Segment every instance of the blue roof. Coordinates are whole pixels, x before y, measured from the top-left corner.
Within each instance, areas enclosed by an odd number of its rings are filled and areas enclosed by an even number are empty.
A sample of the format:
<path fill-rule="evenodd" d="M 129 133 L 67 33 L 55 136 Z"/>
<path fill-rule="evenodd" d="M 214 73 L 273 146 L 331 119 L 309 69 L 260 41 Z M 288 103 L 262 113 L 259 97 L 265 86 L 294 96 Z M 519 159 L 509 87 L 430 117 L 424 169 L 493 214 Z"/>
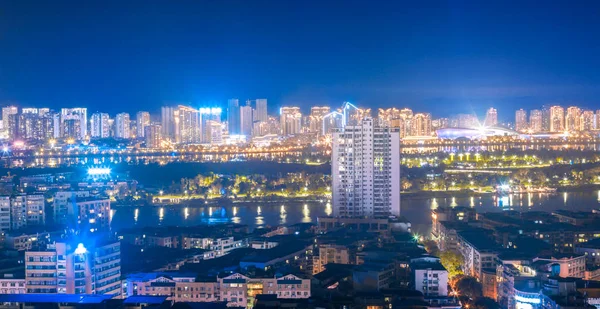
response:
<path fill-rule="evenodd" d="M 68 303 L 91 304 L 99 304 L 114 297 L 110 295 L 101 295 L 79 294 L 2 294 L 0 297 L 0 303 L 8 302 L 27 303 Z"/>
<path fill-rule="evenodd" d="M 167 298 L 166 296 L 131 296 L 126 298 L 123 302 L 123 304 L 161 304 L 165 302 Z"/>

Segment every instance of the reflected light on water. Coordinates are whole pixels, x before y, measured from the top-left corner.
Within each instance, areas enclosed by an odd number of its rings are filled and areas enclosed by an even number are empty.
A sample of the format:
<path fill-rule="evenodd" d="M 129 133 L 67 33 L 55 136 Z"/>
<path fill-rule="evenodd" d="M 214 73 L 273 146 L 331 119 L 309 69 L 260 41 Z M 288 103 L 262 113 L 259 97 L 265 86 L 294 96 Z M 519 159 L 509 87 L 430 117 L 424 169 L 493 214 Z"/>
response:
<path fill-rule="evenodd" d="M 458 205 L 456 202 L 456 198 L 454 197 L 452 197 L 450 206 L 453 207 L 459 206 Z"/>
<path fill-rule="evenodd" d="M 139 214 L 139 210 L 137 207 L 134 212 L 134 222 L 137 223 Z"/>
<path fill-rule="evenodd" d="M 159 221 L 162 222 L 164 217 L 164 209 L 162 206 L 159 210 Z"/>
<path fill-rule="evenodd" d="M 531 207 L 533 206 L 532 198 L 532 194 L 530 193 L 528 193 L 528 206 Z"/>
<path fill-rule="evenodd" d="M 431 209 L 437 209 L 439 205 L 438 206 L 437 198 L 433 198 L 430 206 Z"/>
<path fill-rule="evenodd" d="M 259 205 L 257 208 L 257 213 L 260 217 L 261 213 L 261 208 Z"/>
<path fill-rule="evenodd" d="M 184 218 L 187 220 L 189 216 L 189 211 L 188 207 L 185 207 L 184 210 Z"/>
<path fill-rule="evenodd" d="M 213 208 L 211 207 L 209 207 L 209 217 L 212 217 L 213 215 Z"/>
<path fill-rule="evenodd" d="M 312 221 L 312 220 L 310 216 L 310 211 L 307 204 L 304 204 L 302 212 L 303 216 L 302 221 L 304 223 L 308 223 Z"/>
<path fill-rule="evenodd" d="M 330 216 L 332 213 L 332 209 L 330 201 L 328 201 L 326 205 L 325 212 L 327 216 Z M 600 190 L 599 192 L 599 197 L 600 195 Z"/>
<path fill-rule="evenodd" d="M 567 204 L 568 194 L 569 193 L 565 192 L 563 194 L 563 202 L 566 207 Z"/>
<path fill-rule="evenodd" d="M 475 207 L 474 197 L 470 197 L 470 205 L 469 203 L 470 207 Z"/>

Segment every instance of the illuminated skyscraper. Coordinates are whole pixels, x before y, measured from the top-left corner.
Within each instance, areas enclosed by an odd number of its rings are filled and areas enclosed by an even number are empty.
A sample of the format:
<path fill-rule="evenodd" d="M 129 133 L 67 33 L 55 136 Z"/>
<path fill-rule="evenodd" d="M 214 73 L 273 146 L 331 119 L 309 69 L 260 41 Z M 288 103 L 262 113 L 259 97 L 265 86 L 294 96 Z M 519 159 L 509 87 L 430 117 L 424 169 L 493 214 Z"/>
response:
<path fill-rule="evenodd" d="M 315 106 L 311 108 L 311 112 L 309 118 L 309 131 L 312 133 L 316 133 L 319 135 L 323 135 L 323 122 L 326 115 L 330 113 L 330 107 L 324 106 Z"/>
<path fill-rule="evenodd" d="M 565 129 L 565 121 L 564 108 L 560 106 L 553 106 L 549 108 L 550 116 L 550 132 L 563 132 Z"/>
<path fill-rule="evenodd" d="M 572 106 L 567 108 L 567 112 L 565 118 L 565 130 L 572 132 L 579 131 L 580 129 L 580 125 L 581 109 L 575 106 Z"/>
<path fill-rule="evenodd" d="M 254 113 L 254 121 L 265 122 L 268 120 L 267 107 L 267 99 L 256 99 L 255 103 L 256 107 Z"/>
<path fill-rule="evenodd" d="M 580 122 L 580 127 L 579 129 L 583 131 L 590 131 L 595 129 L 595 119 L 594 112 L 590 110 L 586 110 L 581 113 L 579 124 Z"/>
<path fill-rule="evenodd" d="M 238 99 L 229 99 L 228 102 L 227 117 L 228 125 L 228 129 L 229 135 L 236 135 L 240 134 L 240 108 Z"/>
<path fill-rule="evenodd" d="M 201 143 L 202 139 L 201 130 L 201 121 L 200 114 L 199 110 L 193 108 L 188 106 L 179 105 L 174 111 L 175 129 L 175 142 L 183 144 L 197 143 Z"/>
<path fill-rule="evenodd" d="M 489 127 L 490 126 L 495 126 L 498 124 L 498 120 L 497 111 L 495 108 L 492 107 L 487 110 L 486 115 L 484 122 L 484 125 Z"/>
<path fill-rule="evenodd" d="M 90 136 L 93 138 L 109 138 L 110 136 L 109 114 L 105 113 L 95 113 L 91 115 L 90 122 L 90 126 L 91 132 Z"/>
<path fill-rule="evenodd" d="M 84 139 L 87 135 L 87 108 L 62 108 L 61 111 L 61 121 L 63 128 L 63 137 L 68 138 L 80 139 Z"/>
<path fill-rule="evenodd" d="M 174 140 L 175 136 L 175 113 L 176 107 L 166 106 L 161 107 L 161 123 L 162 137 L 166 139 Z"/>
<path fill-rule="evenodd" d="M 251 105 L 246 105 L 239 108 L 240 112 L 240 133 L 245 136 L 249 139 L 252 135 L 253 121 L 253 113 Z"/>
<path fill-rule="evenodd" d="M 221 122 L 213 121 L 209 121 L 207 125 L 207 132 L 210 137 L 210 139 L 208 142 L 212 145 L 222 145 L 223 143 L 222 131 L 223 131 Z"/>
<path fill-rule="evenodd" d="M 282 107 L 280 111 L 280 119 L 281 135 L 285 136 L 297 134 L 301 132 L 301 121 L 302 115 L 299 107 Z"/>
<path fill-rule="evenodd" d="M 427 113 L 418 113 L 414 115 L 412 121 L 412 126 L 411 135 L 416 136 L 431 136 L 432 125 L 431 124 L 431 114 Z"/>
<path fill-rule="evenodd" d="M 527 113 L 524 109 L 520 109 L 515 112 L 515 127 L 516 131 L 521 132 L 526 132 L 524 131 L 528 130 Z"/>
<path fill-rule="evenodd" d="M 540 110 L 535 109 L 537 110 L 531 110 L 529 120 L 529 129 L 530 129 L 532 133 L 538 133 L 543 131 L 543 112 Z"/>
<path fill-rule="evenodd" d="M 382 125 L 385 125 L 390 126 L 393 120 L 401 118 L 406 118 L 403 113 L 402 115 L 400 110 L 396 108 L 392 108 L 384 109 L 380 108 L 378 111 L 378 118 L 381 122 Z M 412 118 L 412 112 L 411 110 L 410 115 Z"/>
<path fill-rule="evenodd" d="M 337 217 L 369 217 L 386 218 L 391 215 L 400 216 L 400 137 L 397 129 L 381 126 L 371 118 L 365 118 L 357 125 L 349 126 L 336 130 L 333 134 L 332 157 L 332 177 L 333 215 Z"/>
<path fill-rule="evenodd" d="M 138 111 L 136 115 L 136 131 L 137 138 L 143 138 L 145 135 L 145 127 L 149 125 L 150 125 L 150 113 L 145 111 Z"/>
<path fill-rule="evenodd" d="M 342 129 L 343 127 L 343 114 L 336 111 L 333 111 L 323 117 L 322 135 L 330 135 L 337 129 Z"/>
<path fill-rule="evenodd" d="M 116 115 L 115 120 L 115 137 L 117 138 L 124 139 L 128 139 L 131 137 L 130 130 L 131 125 L 130 120 L 130 115 L 127 113 L 120 113 Z"/>
<path fill-rule="evenodd" d="M 5 131 L 8 131 L 9 125 L 9 116 L 12 115 L 18 114 L 18 108 L 15 106 L 7 106 L 2 108 L 2 121 L 3 127 L 1 128 Z"/>
<path fill-rule="evenodd" d="M 213 134 L 211 130 L 211 126 L 216 122 L 219 126 L 221 123 L 222 109 L 217 107 L 210 108 L 200 108 L 201 125 L 202 143 L 212 143 L 213 138 Z"/>
<path fill-rule="evenodd" d="M 161 131 L 162 133 L 161 127 L 160 125 L 152 124 L 144 127 L 144 136 L 147 148 L 160 148 L 162 140 Z"/>

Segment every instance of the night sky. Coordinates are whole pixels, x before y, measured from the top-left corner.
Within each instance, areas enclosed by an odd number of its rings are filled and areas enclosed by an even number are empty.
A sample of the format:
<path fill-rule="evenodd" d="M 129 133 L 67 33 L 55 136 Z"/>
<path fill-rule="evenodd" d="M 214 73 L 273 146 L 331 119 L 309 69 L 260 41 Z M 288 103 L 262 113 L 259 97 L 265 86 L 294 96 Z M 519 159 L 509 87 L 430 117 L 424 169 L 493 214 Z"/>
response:
<path fill-rule="evenodd" d="M 457 1 L 429 2 L 421 7 L 399 1 L 165 1 L 18 1 L 0 1 L 0 103 L 14 102 L 21 106 L 52 107 L 82 106 L 111 113 L 144 109 L 155 113 L 164 102 L 191 102 L 193 106 L 224 105 L 228 98 L 267 98 L 272 111 L 283 105 L 298 105 L 307 111 L 309 106 L 322 104 L 337 106 L 346 100 L 368 107 L 410 107 L 418 111 L 430 111 L 437 117 L 458 112 L 481 112 L 490 105 L 498 108 L 501 118 L 512 119 L 515 107 L 536 108 L 544 104 L 573 104 L 600 110 L 600 1 L 563 1 L 563 5 L 535 2 L 504 2 L 505 6 Z"/>

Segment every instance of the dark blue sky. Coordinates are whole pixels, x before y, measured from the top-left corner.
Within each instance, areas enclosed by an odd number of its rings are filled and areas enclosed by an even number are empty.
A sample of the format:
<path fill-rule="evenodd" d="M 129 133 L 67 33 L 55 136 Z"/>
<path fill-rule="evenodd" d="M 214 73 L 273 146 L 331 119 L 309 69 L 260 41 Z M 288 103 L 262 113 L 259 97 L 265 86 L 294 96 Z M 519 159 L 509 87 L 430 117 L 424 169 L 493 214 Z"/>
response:
<path fill-rule="evenodd" d="M 345 100 L 372 107 L 407 106 L 419 111 L 431 111 L 436 116 L 459 112 L 480 111 L 490 106 L 498 107 L 501 117 L 512 118 L 514 107 L 535 108 L 545 103 L 576 104 L 593 109 L 600 108 L 600 1 L 570 1 L 571 5 L 521 1 L 499 5 L 454 1 L 428 2 L 417 8 L 413 2 L 389 1 L 118 1 L 19 1 L 0 1 L 0 102 L 16 102 L 22 106 L 83 106 L 112 113 L 144 109 L 156 112 L 164 102 L 191 102 L 195 105 L 224 104 L 227 98 L 267 98 L 272 111 L 282 105 L 299 105 L 306 109 L 315 104 L 340 105 Z"/>

